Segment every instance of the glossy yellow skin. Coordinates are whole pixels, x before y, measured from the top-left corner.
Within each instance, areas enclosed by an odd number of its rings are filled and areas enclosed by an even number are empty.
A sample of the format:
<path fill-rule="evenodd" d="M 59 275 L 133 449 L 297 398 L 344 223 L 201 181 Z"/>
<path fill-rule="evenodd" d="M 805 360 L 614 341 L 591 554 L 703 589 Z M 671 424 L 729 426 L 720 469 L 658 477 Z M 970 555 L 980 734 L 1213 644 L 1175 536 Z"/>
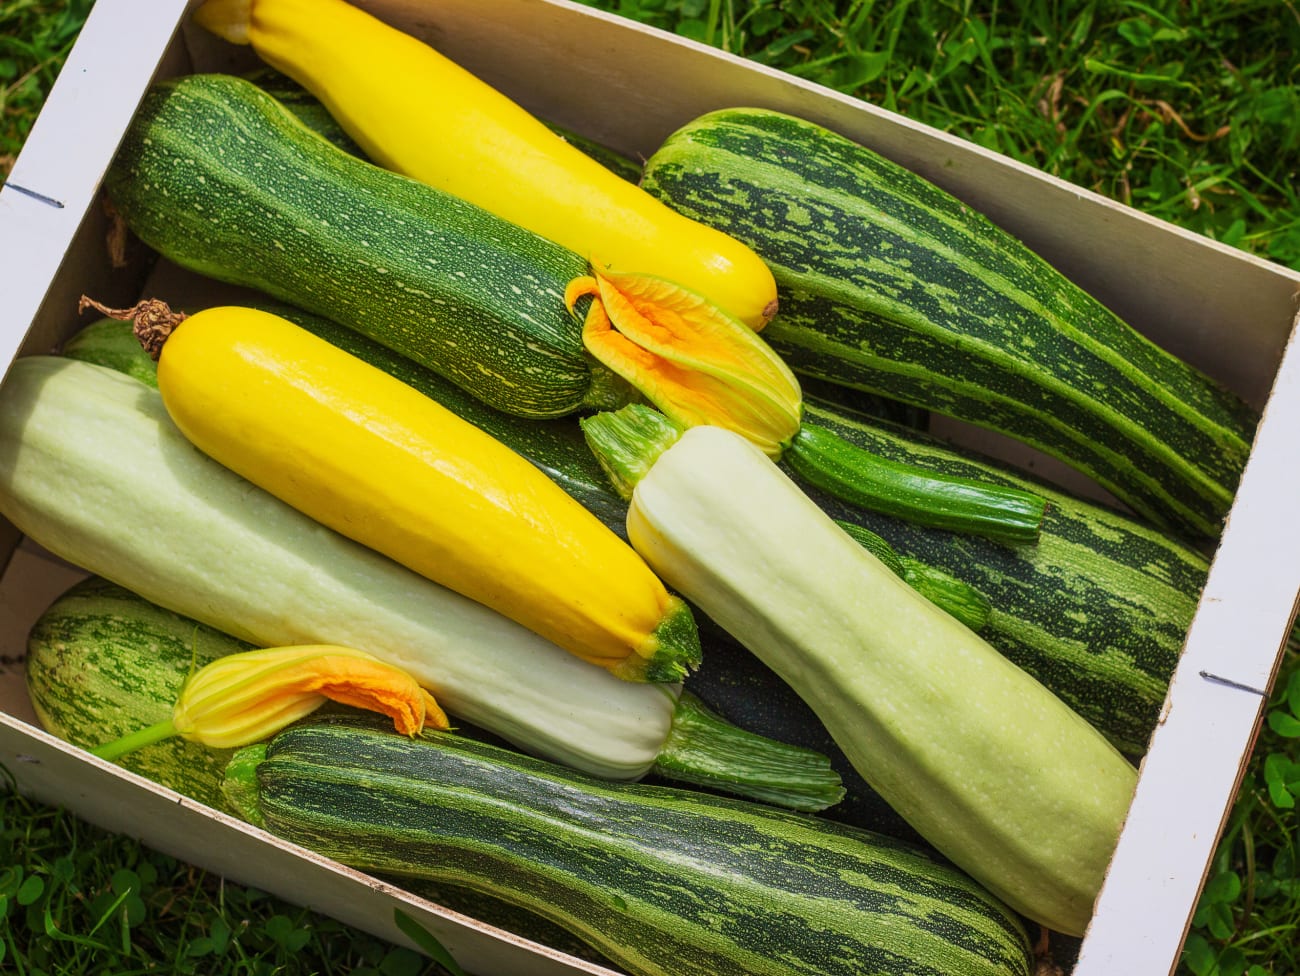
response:
<path fill-rule="evenodd" d="M 631 548 L 530 463 L 487 434 L 396 379 L 277 316 L 254 309 L 221 306 L 186 318 L 165 341 L 158 365 L 158 383 L 167 411 L 188 440 L 210 457 L 319 522 L 441 584 L 494 609 L 580 657 L 630 680 L 642 680 L 646 660 L 658 649 L 653 633 L 667 615 L 686 611 Z"/>
<path fill-rule="evenodd" d="M 375 163 L 470 201 L 614 271 L 651 273 L 701 294 L 752 328 L 762 328 L 776 311 L 776 286 L 770 270 L 748 246 L 710 227 L 684 217 L 565 142 L 514 102 L 425 44 L 341 0 L 208 0 L 195 15 L 200 24 L 236 43 L 250 43 L 263 60 L 312 91 Z"/>

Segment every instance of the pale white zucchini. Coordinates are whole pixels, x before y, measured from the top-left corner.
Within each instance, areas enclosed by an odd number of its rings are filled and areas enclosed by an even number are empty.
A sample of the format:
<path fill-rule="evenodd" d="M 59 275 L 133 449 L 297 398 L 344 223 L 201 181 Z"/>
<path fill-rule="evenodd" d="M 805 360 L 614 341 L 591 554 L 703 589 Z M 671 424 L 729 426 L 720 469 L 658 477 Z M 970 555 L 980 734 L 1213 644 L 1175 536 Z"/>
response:
<path fill-rule="evenodd" d="M 1136 772 L 1106 740 L 1039 683 L 950 616 L 926 601 L 843 531 L 761 452 L 730 432 L 702 426 L 686 432 L 657 459 L 636 485 L 628 518 L 629 538 L 662 579 L 724 627 L 788 682 L 808 702 L 863 777 L 934 846 L 1015 909 L 1060 933 L 1082 934 L 1132 796 Z"/>
<path fill-rule="evenodd" d="M 76 360 L 38 356 L 16 360 L 0 389 L 0 512 L 34 541 L 83 569 L 110 579 L 150 601 L 261 646 L 332 642 L 362 648 L 413 673 L 456 718 L 496 732 L 522 749 L 604 777 L 634 779 L 648 770 L 668 738 L 679 686 L 634 685 L 586 663 L 499 614 L 433 583 L 309 519 L 206 457 L 184 439 L 167 415 L 157 391 L 113 370 Z"/>

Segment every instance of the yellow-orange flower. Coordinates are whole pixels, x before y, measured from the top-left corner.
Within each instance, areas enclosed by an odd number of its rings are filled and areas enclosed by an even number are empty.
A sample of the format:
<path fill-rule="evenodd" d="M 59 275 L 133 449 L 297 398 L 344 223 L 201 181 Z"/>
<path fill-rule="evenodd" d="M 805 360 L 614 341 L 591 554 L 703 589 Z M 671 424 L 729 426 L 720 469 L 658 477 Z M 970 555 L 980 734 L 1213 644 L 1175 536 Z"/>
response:
<path fill-rule="evenodd" d="M 730 428 L 776 458 L 800 429 L 802 396 L 798 381 L 782 359 L 753 331 L 699 295 L 665 279 L 645 274 L 617 273 L 594 269 L 592 275 L 570 281 L 564 298 L 571 312 L 579 299 L 590 295 L 593 300 L 584 320 L 583 345 L 599 361 L 632 384 L 661 411 L 681 426 L 711 425 Z"/>
<path fill-rule="evenodd" d="M 258 742 L 317 709 L 328 700 L 386 714 L 401 734 L 416 735 L 427 725 L 442 729 L 450 727 L 446 716 L 431 695 L 407 673 L 357 649 L 334 645 L 302 645 L 236 653 L 214 660 L 191 676 L 180 693 L 170 720 L 94 749 L 94 753 L 109 760 L 174 734 L 214 748 L 232 748 Z"/>

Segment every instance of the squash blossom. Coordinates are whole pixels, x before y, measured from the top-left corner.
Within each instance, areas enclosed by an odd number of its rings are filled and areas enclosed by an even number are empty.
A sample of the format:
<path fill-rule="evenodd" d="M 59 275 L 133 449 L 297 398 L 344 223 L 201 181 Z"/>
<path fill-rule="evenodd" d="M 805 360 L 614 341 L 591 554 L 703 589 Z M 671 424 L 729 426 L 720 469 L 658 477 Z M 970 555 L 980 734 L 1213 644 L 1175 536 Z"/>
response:
<path fill-rule="evenodd" d="M 632 385 L 680 430 L 701 426 L 721 427 L 741 436 L 774 460 L 784 460 L 801 480 L 853 506 L 952 531 L 981 534 L 1013 544 L 1036 542 L 1046 507 L 1045 498 L 1021 489 L 978 481 L 884 458 L 819 425 L 802 423 L 803 403 L 799 382 L 781 357 L 759 336 L 704 297 L 663 278 L 641 273 L 613 273 L 592 263 L 592 274 L 569 281 L 564 302 L 572 315 L 579 298 L 593 298 L 582 323 L 584 348 L 597 360 Z M 606 464 L 606 471 L 622 492 L 621 475 Z"/>
<path fill-rule="evenodd" d="M 397 731 L 413 737 L 427 725 L 446 730 L 450 726 L 446 716 L 430 694 L 408 674 L 360 650 L 336 645 L 303 645 L 241 652 L 223 657 L 201 668 L 189 678 L 176 701 L 171 718 L 96 748 L 92 753 L 109 761 L 150 744 L 177 735 L 213 748 L 235 748 L 263 740 L 331 700 L 390 716 Z"/>
<path fill-rule="evenodd" d="M 571 313 L 580 297 L 593 297 L 582 326 L 584 346 L 600 362 L 632 384 L 663 413 L 682 427 L 709 425 L 727 428 L 745 437 L 771 457 L 778 457 L 800 429 L 803 398 L 797 379 L 782 359 L 751 329 L 699 295 L 665 279 L 645 274 L 612 272 L 593 268 L 593 274 L 572 280 L 566 289 L 565 302 Z"/>

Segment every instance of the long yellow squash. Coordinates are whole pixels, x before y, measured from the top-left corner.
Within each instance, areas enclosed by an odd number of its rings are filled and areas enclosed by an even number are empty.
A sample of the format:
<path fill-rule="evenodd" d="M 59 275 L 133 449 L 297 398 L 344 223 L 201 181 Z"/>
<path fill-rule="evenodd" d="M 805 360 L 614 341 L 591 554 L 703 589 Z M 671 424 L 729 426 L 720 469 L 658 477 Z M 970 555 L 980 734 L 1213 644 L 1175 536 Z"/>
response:
<path fill-rule="evenodd" d="M 551 240 L 612 271 L 654 274 L 697 292 L 755 329 L 763 327 L 777 309 L 776 285 L 768 267 L 748 246 L 717 230 L 679 214 L 564 141 L 513 101 L 419 40 L 340 0 L 207 0 L 196 13 L 197 22 L 234 43 L 251 44 L 261 59 L 313 92 L 375 163 L 460 197 Z"/>
<path fill-rule="evenodd" d="M 186 437 L 204 453 L 319 522 L 512 619 L 580 657 L 629 681 L 677 681 L 700 659 L 698 635 L 688 606 L 670 593 L 631 548 L 529 462 L 487 434 L 396 379 L 274 314 L 230 306 L 204 310 L 178 323 L 163 316 L 157 380 L 166 410 Z M 146 316 L 137 316 L 137 330 L 150 347 Z"/>

